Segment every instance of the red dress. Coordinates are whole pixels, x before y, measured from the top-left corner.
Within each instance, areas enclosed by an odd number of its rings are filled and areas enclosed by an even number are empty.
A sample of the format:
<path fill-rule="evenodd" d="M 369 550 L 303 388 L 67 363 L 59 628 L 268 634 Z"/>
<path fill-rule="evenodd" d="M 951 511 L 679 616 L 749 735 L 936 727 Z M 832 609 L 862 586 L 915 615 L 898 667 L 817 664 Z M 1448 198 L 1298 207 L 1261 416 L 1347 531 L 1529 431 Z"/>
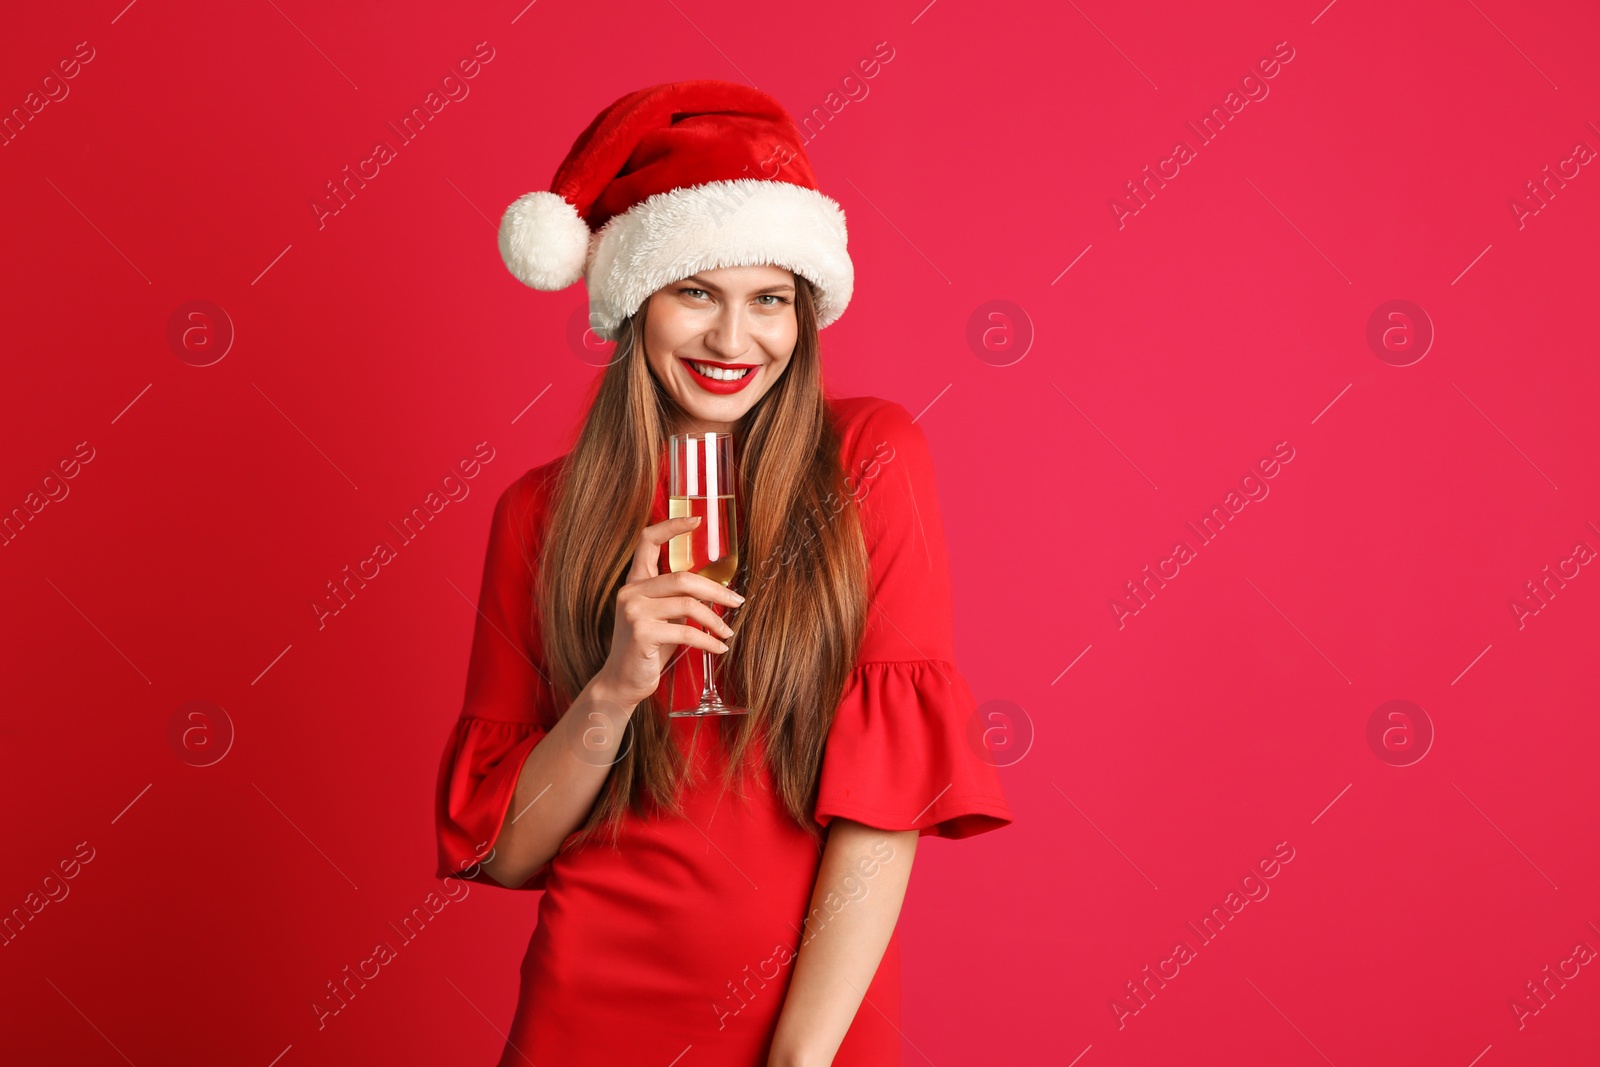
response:
<path fill-rule="evenodd" d="M 701 765 L 700 787 L 684 792 L 687 819 L 628 817 L 616 849 L 603 839 L 560 852 L 518 889 L 544 891 L 522 969 L 518 1005 L 499 1064 L 655 1064 L 659 1067 L 762 1067 L 782 1008 L 820 864 L 821 851 L 787 815 L 762 765 L 742 798 L 719 788 L 722 753 L 715 722 L 674 718 L 673 739 Z M 871 604 L 862 646 L 827 739 L 815 818 L 823 828 L 836 815 L 882 829 L 960 838 L 1002 827 L 1012 820 L 996 770 L 974 748 L 974 699 L 952 661 L 952 608 L 945 546 L 928 446 L 902 406 L 870 397 L 828 402 L 842 435 L 842 465 L 859 505 L 869 555 Z M 462 712 L 445 746 L 437 783 L 438 877 L 456 876 L 486 853 L 504 821 L 524 759 L 559 717 L 531 614 L 531 587 L 555 463 L 528 471 L 503 493 L 494 510 Z M 835 1067 L 878 1067 L 901 1062 L 898 940 L 894 936 L 834 1061 Z M 690 706 L 699 695 L 699 652 L 680 656 L 673 670 L 675 707 Z M 651 523 L 666 518 L 665 499 L 658 491 Z"/>

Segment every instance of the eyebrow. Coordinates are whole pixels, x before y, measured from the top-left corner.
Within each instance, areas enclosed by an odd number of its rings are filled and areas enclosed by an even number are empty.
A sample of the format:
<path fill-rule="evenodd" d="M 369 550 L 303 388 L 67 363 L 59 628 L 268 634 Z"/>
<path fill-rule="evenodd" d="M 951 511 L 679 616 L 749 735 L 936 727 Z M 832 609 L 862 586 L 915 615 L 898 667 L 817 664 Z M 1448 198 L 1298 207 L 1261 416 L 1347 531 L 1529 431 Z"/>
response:
<path fill-rule="evenodd" d="M 694 275 L 682 280 L 679 284 L 694 283 L 696 287 L 703 288 L 717 293 L 724 292 L 721 288 L 705 280 L 698 275 Z M 794 291 L 794 285 L 790 283 L 781 283 L 767 286 L 755 291 L 752 295 L 760 295 L 777 292 L 789 292 Z"/>

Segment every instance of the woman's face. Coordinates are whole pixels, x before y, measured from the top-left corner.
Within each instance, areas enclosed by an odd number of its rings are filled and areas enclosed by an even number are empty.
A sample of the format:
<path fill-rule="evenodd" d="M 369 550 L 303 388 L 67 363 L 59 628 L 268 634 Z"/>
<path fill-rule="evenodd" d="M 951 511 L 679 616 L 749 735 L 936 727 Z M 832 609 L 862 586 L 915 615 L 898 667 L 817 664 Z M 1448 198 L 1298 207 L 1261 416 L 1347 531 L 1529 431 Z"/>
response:
<path fill-rule="evenodd" d="M 653 376 L 689 419 L 687 430 L 726 432 L 769 391 L 785 371 L 798 340 L 794 276 L 788 269 L 765 265 L 708 269 L 661 288 L 649 298 L 644 335 L 646 358 Z"/>

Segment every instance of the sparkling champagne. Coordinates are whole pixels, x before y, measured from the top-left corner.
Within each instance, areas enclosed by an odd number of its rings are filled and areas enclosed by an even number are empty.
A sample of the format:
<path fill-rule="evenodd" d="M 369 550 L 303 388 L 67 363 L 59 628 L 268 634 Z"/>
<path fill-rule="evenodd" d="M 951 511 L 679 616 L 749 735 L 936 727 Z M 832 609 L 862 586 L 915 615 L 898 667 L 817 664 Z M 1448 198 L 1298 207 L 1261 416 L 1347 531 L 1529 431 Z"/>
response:
<path fill-rule="evenodd" d="M 674 433 L 668 441 L 669 465 L 667 493 L 671 518 L 699 517 L 701 521 L 694 530 L 673 538 L 667 546 L 671 572 L 696 572 L 726 587 L 734 579 L 738 563 L 738 538 L 735 496 L 738 481 L 733 438 L 725 432 Z M 725 703 L 717 690 L 712 652 L 702 648 L 701 662 L 703 683 L 700 697 L 695 706 L 670 710 L 669 718 L 749 714 L 749 709 Z M 721 615 L 714 603 L 710 608 Z"/>
<path fill-rule="evenodd" d="M 672 572 L 693 571 L 725 586 L 734 578 L 738 563 L 738 543 L 737 520 L 734 495 L 712 496 L 670 496 L 669 501 L 669 518 L 700 516 L 703 521 L 696 529 L 673 538 L 669 543 L 669 565 Z"/>

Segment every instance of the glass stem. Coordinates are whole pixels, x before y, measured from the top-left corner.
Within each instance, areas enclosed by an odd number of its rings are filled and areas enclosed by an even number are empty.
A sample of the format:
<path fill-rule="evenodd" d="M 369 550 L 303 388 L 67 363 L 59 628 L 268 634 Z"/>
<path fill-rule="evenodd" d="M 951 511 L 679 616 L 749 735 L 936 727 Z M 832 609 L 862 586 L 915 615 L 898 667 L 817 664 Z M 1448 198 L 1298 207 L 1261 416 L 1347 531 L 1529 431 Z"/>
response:
<path fill-rule="evenodd" d="M 712 654 L 704 649 L 702 653 L 705 679 L 699 706 L 703 708 L 708 708 L 720 706 L 721 700 L 716 688 L 713 675 L 713 669 Z"/>
<path fill-rule="evenodd" d="M 720 696 L 715 685 L 712 653 L 702 649 L 704 681 L 702 693 L 699 704 L 701 708 L 719 707 L 722 703 Z M 713 611 L 717 610 L 717 605 L 707 605 L 712 607 Z"/>

